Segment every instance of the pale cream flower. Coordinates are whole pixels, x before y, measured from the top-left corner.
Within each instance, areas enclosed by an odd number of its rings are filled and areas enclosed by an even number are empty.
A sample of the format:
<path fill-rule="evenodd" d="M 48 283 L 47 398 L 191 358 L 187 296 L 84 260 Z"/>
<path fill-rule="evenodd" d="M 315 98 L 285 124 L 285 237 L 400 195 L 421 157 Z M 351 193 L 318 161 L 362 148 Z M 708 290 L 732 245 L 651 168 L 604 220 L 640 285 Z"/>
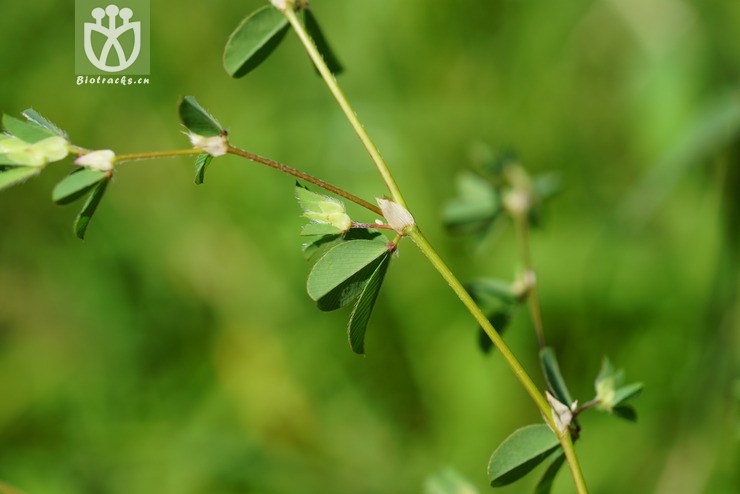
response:
<path fill-rule="evenodd" d="M 103 172 L 107 172 L 113 169 L 116 157 L 114 152 L 111 150 L 96 150 L 82 155 L 73 162 L 78 165 L 83 166 Z"/>

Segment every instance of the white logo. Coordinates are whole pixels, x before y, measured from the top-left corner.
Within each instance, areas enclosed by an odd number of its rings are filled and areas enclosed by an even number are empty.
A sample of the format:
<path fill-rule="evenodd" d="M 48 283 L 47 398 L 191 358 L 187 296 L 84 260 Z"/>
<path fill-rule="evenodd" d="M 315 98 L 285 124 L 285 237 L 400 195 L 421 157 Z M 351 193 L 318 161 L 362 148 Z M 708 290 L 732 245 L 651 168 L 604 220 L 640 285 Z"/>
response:
<path fill-rule="evenodd" d="M 97 21 L 93 23 L 84 23 L 84 47 L 87 58 L 95 67 L 106 72 L 119 72 L 131 66 L 137 59 L 141 50 L 141 22 L 129 22 L 133 15 L 133 11 L 129 8 L 120 9 L 117 5 L 112 4 L 103 9 L 98 7 L 92 10 L 91 15 Z M 134 42 L 132 51 L 127 57 L 118 38 L 129 30 L 133 30 Z M 93 31 L 105 36 L 106 40 L 99 55 L 94 52 L 92 41 Z M 111 55 L 111 50 L 114 50 L 119 65 L 108 65 L 108 60 Z M 117 27 L 117 15 L 124 21 L 121 25 Z M 108 16 L 108 26 L 103 26 L 103 19 Z"/>

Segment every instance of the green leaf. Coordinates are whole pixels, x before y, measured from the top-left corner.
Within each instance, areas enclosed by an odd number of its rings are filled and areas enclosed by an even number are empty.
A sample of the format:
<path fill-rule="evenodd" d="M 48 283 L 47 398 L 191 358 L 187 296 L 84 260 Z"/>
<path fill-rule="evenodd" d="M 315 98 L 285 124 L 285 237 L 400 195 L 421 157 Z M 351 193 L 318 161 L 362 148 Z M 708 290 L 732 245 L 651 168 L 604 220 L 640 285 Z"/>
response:
<path fill-rule="evenodd" d="M 58 136 L 62 137 L 69 142 L 69 138 L 68 134 L 53 123 L 41 115 L 33 109 L 27 109 L 21 113 L 25 118 L 34 123 L 40 126 Z"/>
<path fill-rule="evenodd" d="M 195 184 L 199 185 L 203 184 L 205 172 L 212 160 L 213 156 L 207 153 L 203 153 L 196 156 L 195 167 Z"/>
<path fill-rule="evenodd" d="M 627 401 L 638 396 L 641 392 L 644 386 L 643 383 L 633 383 L 628 385 L 620 387 L 616 390 L 614 398 L 614 407 L 618 406 Z"/>
<path fill-rule="evenodd" d="M 338 228 L 330 224 L 314 223 L 310 223 L 303 226 L 300 233 L 301 236 L 330 235 L 338 235 L 342 232 Z"/>
<path fill-rule="evenodd" d="M 333 75 L 338 75 L 343 71 L 343 67 L 328 43 L 313 13 L 309 7 L 304 10 L 304 21 L 306 30 L 314 42 L 325 63 Z"/>
<path fill-rule="evenodd" d="M 502 336 L 507 329 L 511 319 L 511 313 L 507 310 L 500 311 L 497 311 L 487 316 L 487 318 L 496 331 Z M 485 353 L 490 352 L 493 348 L 493 343 L 487 333 L 479 325 L 478 330 L 478 338 L 479 348 Z"/>
<path fill-rule="evenodd" d="M 628 405 L 621 405 L 613 408 L 612 410 L 612 414 L 623 419 L 633 422 L 637 422 L 637 418 L 638 418 L 636 410 L 632 406 Z"/>
<path fill-rule="evenodd" d="M 543 347 L 539 353 L 542 370 L 549 388 L 555 397 L 561 402 L 569 406 L 574 402 L 562 376 L 560 371 L 559 366 L 554 350 L 550 347 Z"/>
<path fill-rule="evenodd" d="M 107 175 L 103 172 L 91 169 L 81 169 L 70 174 L 55 186 L 52 193 L 52 198 L 54 202 L 61 205 L 71 203 L 79 198 L 101 181 L 106 179 Z"/>
<path fill-rule="evenodd" d="M 478 494 L 479 491 L 462 476 L 452 468 L 448 468 L 428 478 L 425 483 L 424 488 L 424 494 Z"/>
<path fill-rule="evenodd" d="M 50 137 L 54 137 L 55 133 L 50 131 L 38 124 L 32 121 L 26 122 L 15 118 L 9 115 L 3 115 L 2 122 L 6 132 L 19 138 L 27 143 L 32 144 Z"/>
<path fill-rule="evenodd" d="M 13 166 L 15 167 L 10 167 L 0 172 L 0 190 L 3 190 L 24 181 L 40 172 L 39 168 L 24 166 Z"/>
<path fill-rule="evenodd" d="M 234 78 L 242 77 L 254 69 L 270 55 L 284 38 L 289 26 L 286 16 L 271 5 L 263 7 L 244 19 L 228 39 L 223 56 L 223 64 L 227 73 Z"/>
<path fill-rule="evenodd" d="M 108 186 L 109 180 L 105 179 L 100 182 L 93 190 L 76 219 L 73 227 L 75 234 L 79 239 L 84 240 L 87 229 L 92 218 Z"/>
<path fill-rule="evenodd" d="M 333 234 L 331 235 L 325 235 L 315 236 L 311 238 L 306 242 L 302 244 L 302 251 L 305 259 L 309 260 L 320 251 L 329 247 L 341 240 L 341 234 Z"/>
<path fill-rule="evenodd" d="M 554 480 L 557 474 L 565 461 L 565 456 L 562 451 L 559 451 L 553 454 L 554 458 L 546 470 L 535 488 L 534 494 L 550 494 Z"/>
<path fill-rule="evenodd" d="M 351 348 L 355 353 L 364 354 L 364 340 L 366 329 L 386 273 L 390 260 L 391 253 L 386 250 L 386 254 L 382 255 L 381 260 L 365 285 L 351 314 L 348 326 L 348 337 Z"/>
<path fill-rule="evenodd" d="M 535 424 L 518 429 L 512 434 L 493 452 L 488 465 L 488 476 L 492 487 L 497 487 L 507 485 L 521 478 L 547 458 L 553 452 L 559 447 L 559 440 L 546 424 Z"/>
<path fill-rule="evenodd" d="M 500 211 L 500 198 L 499 194 L 492 184 L 483 178 L 471 172 L 465 172 L 457 177 L 458 197 L 447 203 L 443 210 L 442 214 L 444 225 L 451 233 L 462 234 L 472 233 L 484 230 L 489 227 Z"/>
<path fill-rule="evenodd" d="M 361 228 L 353 228 L 342 235 L 338 234 L 317 235 L 312 237 L 308 237 L 308 241 L 302 244 L 302 250 L 305 258 L 310 259 L 318 253 L 324 251 L 342 241 L 359 240 L 374 240 L 382 235 L 376 230 L 372 230 Z M 329 227 L 331 225 L 322 225 Z M 318 226 L 320 224 L 313 224 Z"/>
<path fill-rule="evenodd" d="M 511 283 L 503 280 L 492 278 L 482 278 L 469 281 L 465 283 L 465 287 L 469 294 L 478 302 L 488 305 L 492 302 L 490 299 L 494 299 L 508 305 L 516 304 L 519 300 L 513 288 Z"/>
<path fill-rule="evenodd" d="M 201 106 L 193 96 L 186 96 L 181 101 L 178 109 L 181 122 L 189 131 L 200 136 L 209 137 L 220 135 L 225 133 L 222 125 Z"/>
<path fill-rule="evenodd" d="M 372 240 L 354 240 L 340 243 L 326 252 L 314 265 L 308 277 L 307 284 L 307 290 L 310 297 L 317 302 L 319 309 L 326 311 L 334 310 L 347 305 L 357 298 L 367 282 L 388 250 L 386 243 Z"/>

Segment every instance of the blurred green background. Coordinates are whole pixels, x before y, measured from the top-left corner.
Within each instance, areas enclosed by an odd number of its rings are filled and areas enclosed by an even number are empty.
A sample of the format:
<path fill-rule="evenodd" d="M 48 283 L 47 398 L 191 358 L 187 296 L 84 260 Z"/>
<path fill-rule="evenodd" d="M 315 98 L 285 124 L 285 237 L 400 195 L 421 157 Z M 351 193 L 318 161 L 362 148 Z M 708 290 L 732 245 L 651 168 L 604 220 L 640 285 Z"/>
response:
<path fill-rule="evenodd" d="M 387 279 L 368 332 L 366 358 L 350 353 L 345 336 L 346 313 L 319 313 L 305 294 L 306 263 L 300 254 L 299 211 L 292 197 L 293 179 L 228 156 L 214 163 L 203 186 L 194 186 L 192 159 L 135 162 L 121 167 L 83 243 L 74 238 L 70 227 L 79 206 L 53 206 L 49 191 L 72 167 L 56 164 L 34 180 L 0 194 L 0 480 L 28 494 L 83 493 L 421 493 L 426 476 L 450 465 L 487 493 L 485 466 L 492 449 L 515 428 L 541 419 L 499 356 L 479 353 L 474 323 L 411 243 L 404 243 Z M 461 278 L 486 275 L 512 278 L 518 266 L 513 228 L 504 226 L 481 245 L 445 234 L 438 213 L 454 193 L 454 176 L 469 164 L 469 150 L 476 141 L 515 151 L 531 172 L 559 171 L 564 186 L 532 238 L 547 334 L 574 394 L 583 402 L 593 397 L 593 380 L 606 353 L 631 381 L 645 381 L 645 393 L 635 401 L 641 419 L 634 425 L 597 413 L 585 414 L 578 450 L 592 493 L 740 493 L 739 349 L 738 258 L 740 254 L 740 2 L 660 0 L 547 1 L 399 0 L 347 1 L 316 0 L 311 4 L 347 70 L 340 82 L 395 173 L 421 226 Z M 234 144 L 304 169 L 368 199 L 385 193 L 381 180 L 292 34 L 267 63 L 243 80 L 231 80 L 220 67 L 223 44 L 237 23 L 264 1 L 151 0 L 151 84 L 146 87 L 75 86 L 73 1 L 4 2 L 0 26 L 0 111 L 16 115 L 31 106 L 68 131 L 76 144 L 122 153 L 187 147 L 175 113 L 178 97 L 192 93 L 229 128 Z M 521 310 L 505 337 L 541 385 L 529 315 Z M 498 492 L 531 492 L 534 476 Z M 566 470 L 557 479 L 556 493 L 574 491 Z"/>

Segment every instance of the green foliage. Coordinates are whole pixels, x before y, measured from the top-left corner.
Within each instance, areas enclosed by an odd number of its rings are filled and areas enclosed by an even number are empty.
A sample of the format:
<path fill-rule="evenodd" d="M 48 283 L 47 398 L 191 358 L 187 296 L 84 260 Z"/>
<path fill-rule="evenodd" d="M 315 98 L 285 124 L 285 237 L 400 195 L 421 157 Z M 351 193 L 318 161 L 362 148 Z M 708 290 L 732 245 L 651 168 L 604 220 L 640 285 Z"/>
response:
<path fill-rule="evenodd" d="M 349 304 L 357 298 L 389 250 L 385 242 L 376 240 L 353 240 L 338 244 L 327 251 L 314 265 L 308 277 L 307 284 L 307 290 L 309 295 L 317 304 L 320 309 L 326 311 L 336 310 Z"/>
<path fill-rule="evenodd" d="M 424 485 L 424 494 L 477 494 L 480 492 L 460 474 L 452 468 L 448 468 L 435 474 L 427 479 Z"/>
<path fill-rule="evenodd" d="M 484 313 L 491 324 L 499 334 L 504 334 L 511 321 L 513 310 L 521 300 L 521 296 L 517 293 L 512 284 L 503 280 L 492 278 L 478 278 L 465 283 L 465 288 Z M 482 351 L 488 353 L 493 347 L 490 338 L 479 325 L 478 330 L 478 343 Z"/>
<path fill-rule="evenodd" d="M 23 166 L 14 166 L 12 167 L 5 167 L 5 169 L 0 169 L 0 191 L 2 190 L 23 182 L 41 172 L 38 168 Z"/>
<path fill-rule="evenodd" d="M 518 429 L 503 441 L 493 453 L 488 464 L 488 476 L 492 487 L 498 487 L 507 485 L 519 479 L 528 473 L 559 448 L 559 440 L 546 424 L 534 424 Z"/>
<path fill-rule="evenodd" d="M 623 385 L 624 377 L 624 370 L 615 370 L 608 358 L 604 357 L 601 369 L 595 381 L 596 399 L 598 402 L 598 408 L 630 421 L 636 421 L 637 416 L 635 410 L 626 402 L 640 395 L 643 388 L 643 383 L 632 383 L 627 385 Z"/>
<path fill-rule="evenodd" d="M 107 178 L 107 174 L 97 170 L 80 168 L 74 171 L 57 184 L 53 190 L 52 195 L 52 200 L 56 203 L 62 205 L 73 202 L 81 197 L 99 183 Z"/>
<path fill-rule="evenodd" d="M 25 122 L 8 115 L 3 115 L 2 122 L 4 128 L 6 132 L 30 144 L 33 144 L 48 138 L 58 136 L 55 132 L 48 129 L 35 121 L 30 120 Z"/>
<path fill-rule="evenodd" d="M 486 230 L 493 222 L 499 213 L 501 206 L 499 193 L 490 182 L 479 175 L 471 172 L 463 172 L 457 178 L 458 197 L 445 204 L 442 214 L 444 225 L 451 233 L 460 234 L 468 234 Z"/>
<path fill-rule="evenodd" d="M 213 158 L 213 156 L 207 153 L 202 153 L 197 156 L 195 162 L 195 179 L 194 181 L 197 186 L 203 184 L 206 170 L 211 162 Z"/>
<path fill-rule="evenodd" d="M 223 135 L 225 131 L 221 124 L 201 106 L 193 96 L 185 96 L 179 103 L 178 108 L 180 119 L 183 125 L 192 133 L 200 136 L 209 137 Z"/>
<path fill-rule="evenodd" d="M 538 482 L 535 489 L 534 494 L 550 494 L 554 480 L 561 468 L 565 462 L 565 456 L 562 451 L 554 453 L 554 457 Z"/>
<path fill-rule="evenodd" d="M 303 216 L 319 224 L 333 227 L 337 231 L 344 232 L 350 229 L 352 223 L 350 218 L 347 214 L 344 204 L 335 198 L 313 192 L 297 183 L 295 189 L 295 196 L 300 206 L 304 210 Z M 330 234 L 336 232 L 330 231 L 321 234 Z M 313 230 L 309 227 L 309 231 Z"/>
<path fill-rule="evenodd" d="M 326 225 L 311 223 L 302 227 L 301 234 L 306 237 L 307 241 L 302 244 L 302 249 L 304 257 L 308 260 L 343 241 L 356 240 L 371 240 L 376 239 L 381 236 L 380 232 L 363 228 L 353 228 L 343 234 L 338 232 L 334 233 L 310 235 L 304 235 L 303 232 L 307 232 L 325 230 L 337 230 L 331 225 Z"/>
<path fill-rule="evenodd" d="M 365 354 L 364 344 L 365 332 L 384 279 L 390 260 L 391 254 L 387 250 L 365 285 L 352 311 L 348 326 L 348 337 L 351 349 L 356 353 L 361 354 Z"/>
<path fill-rule="evenodd" d="M 31 122 L 42 127 L 54 135 L 60 136 L 66 140 L 70 140 L 68 134 L 53 123 L 49 120 L 44 117 L 34 110 L 29 108 L 22 112 L 23 116 Z"/>
<path fill-rule="evenodd" d="M 243 20 L 230 36 L 226 44 L 223 56 L 223 64 L 226 71 L 230 76 L 237 78 L 243 77 L 263 62 L 278 46 L 287 32 L 289 25 L 287 18 L 278 10 L 270 4 L 261 8 Z"/>
<path fill-rule="evenodd" d="M 328 42 L 315 16 L 309 6 L 303 10 L 304 16 L 304 22 L 306 30 L 314 42 L 325 63 L 331 72 L 335 75 L 339 75 L 344 69 Z"/>
<path fill-rule="evenodd" d="M 82 209 L 78 215 L 73 226 L 74 233 L 79 239 L 84 240 L 89 224 L 98 207 L 107 188 L 110 179 L 106 178 L 98 183 L 90 194 Z"/>
<path fill-rule="evenodd" d="M 540 363 L 550 392 L 562 403 L 570 406 L 574 401 L 561 374 L 558 362 L 554 350 L 550 347 L 543 347 L 539 353 Z"/>

